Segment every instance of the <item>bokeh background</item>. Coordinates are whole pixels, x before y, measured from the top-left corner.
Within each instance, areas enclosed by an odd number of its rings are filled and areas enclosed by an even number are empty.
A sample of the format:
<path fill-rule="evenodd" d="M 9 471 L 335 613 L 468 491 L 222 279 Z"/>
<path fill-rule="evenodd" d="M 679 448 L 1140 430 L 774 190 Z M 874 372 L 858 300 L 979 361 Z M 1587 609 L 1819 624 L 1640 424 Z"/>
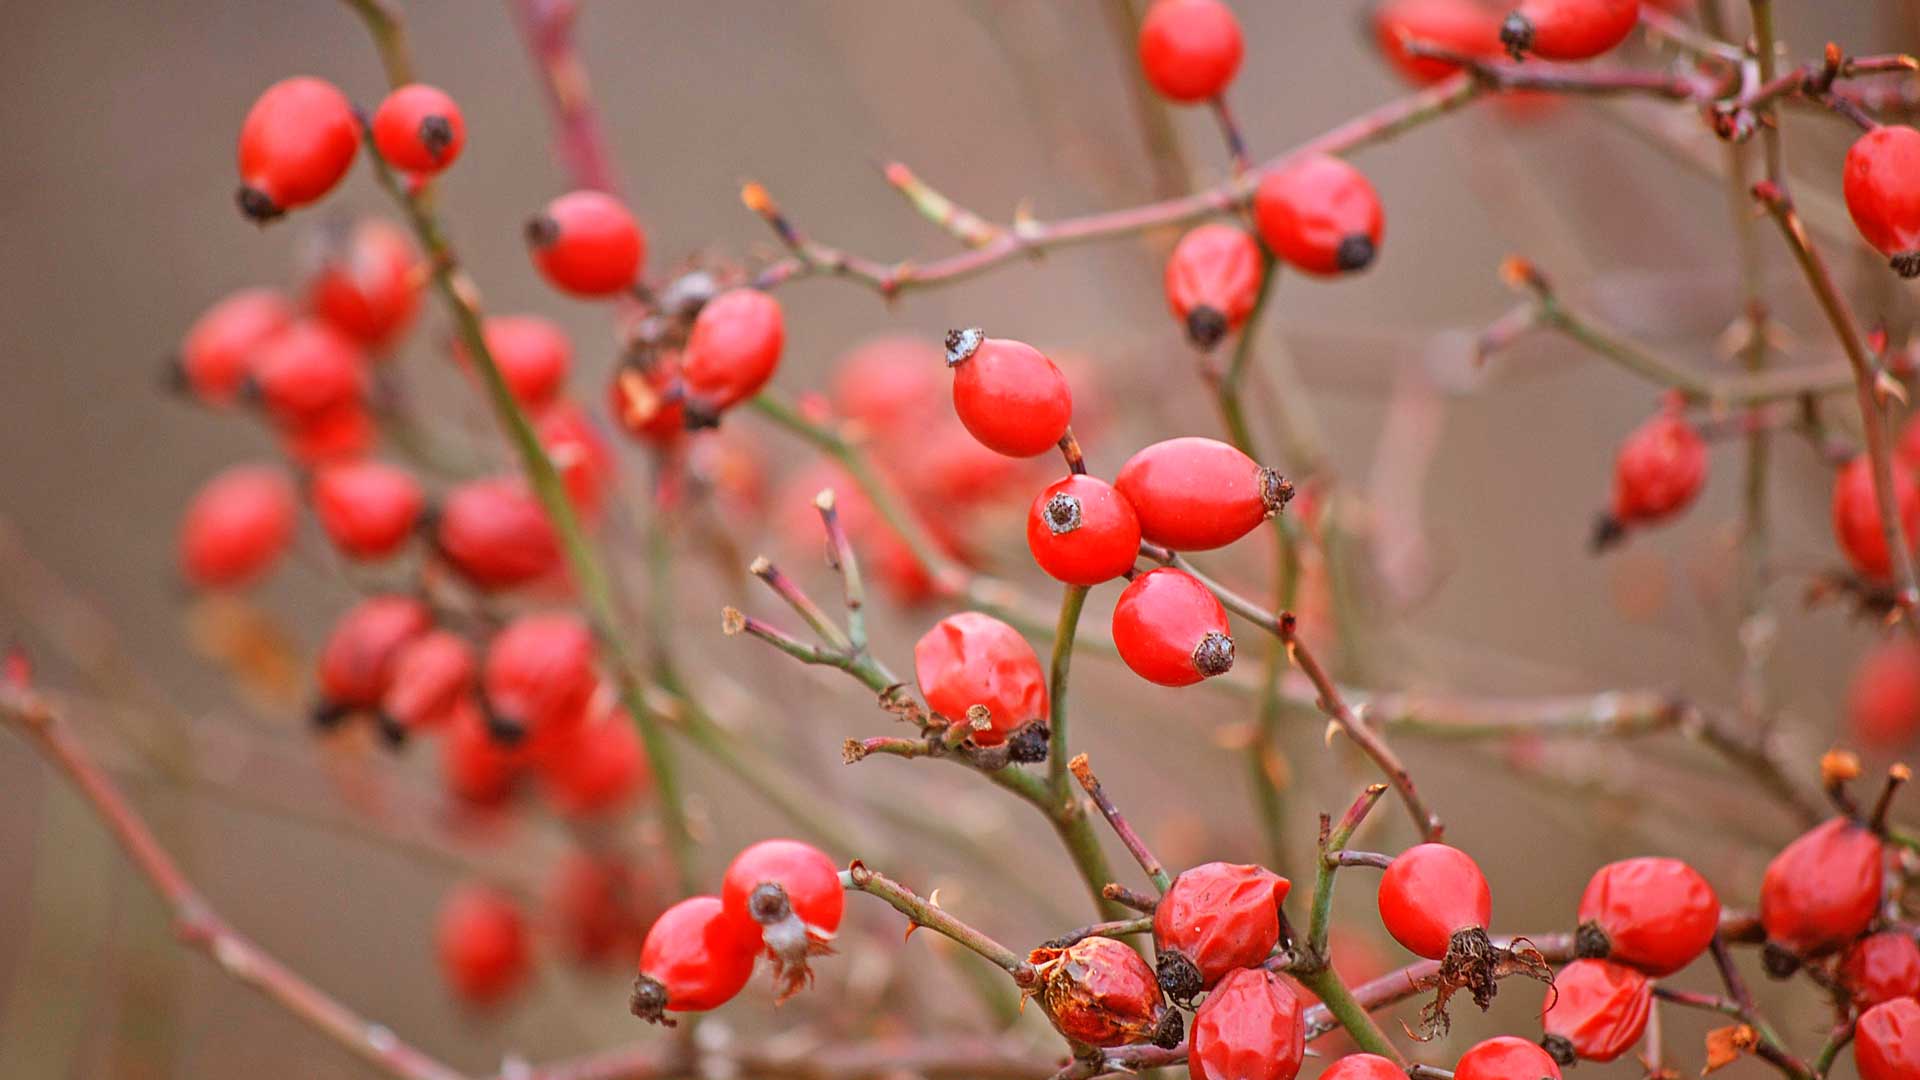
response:
<path fill-rule="evenodd" d="M 233 212 L 232 137 L 253 95 L 286 74 L 320 74 L 371 105 L 385 84 L 361 26 L 342 5 L 157 1 L 11 5 L 0 41 L 0 228 L 9 252 L 0 286 L 0 627 L 40 655 L 45 679 L 99 699 L 78 722 L 225 916 L 329 991 L 465 1070 L 654 1037 L 625 1014 L 623 976 L 583 977 L 552 963 L 517 1007 L 482 1017 L 456 1007 L 434 973 L 429 928 L 443 889 L 472 872 L 534 891 L 565 845 L 564 829 L 538 815 L 486 831 L 449 825 L 429 754 L 314 741 L 294 700 L 242 693 L 207 651 L 173 567 L 175 517 L 197 484 L 227 463 L 274 453 L 258 426 L 198 410 L 161 390 L 158 364 L 196 313 L 228 289 L 292 279 L 305 220 L 256 230 Z M 1384 255 L 1366 276 L 1333 284 L 1285 277 L 1262 346 L 1293 352 L 1341 484 L 1373 499 L 1367 530 L 1390 573 L 1340 671 L 1358 684 L 1507 696 L 1653 686 L 1729 706 L 1742 662 L 1734 586 L 1738 448 L 1717 444 L 1706 496 L 1684 519 L 1596 560 L 1584 548 L 1617 440 L 1656 406 L 1657 390 L 1559 340 L 1536 336 L 1480 370 L 1467 363 L 1471 335 L 1515 303 L 1495 274 L 1502 255 L 1525 253 L 1586 308 L 1703 368 L 1728 364 L 1714 342 L 1737 313 L 1733 219 L 1722 183 L 1681 159 L 1722 160 L 1686 111 L 1639 102 L 1576 102 L 1522 112 L 1484 104 L 1357 156 L 1389 207 Z M 736 198 L 743 179 L 763 181 L 806 231 L 879 258 L 952 250 L 880 181 L 876 164 L 897 158 L 965 204 L 1004 221 L 1021 202 L 1043 218 L 1147 201 L 1166 179 L 1148 152 L 1107 3 L 730 3 L 587 5 L 580 39 L 627 191 L 648 227 L 655 268 L 695 255 L 757 259 L 774 253 L 769 234 Z M 364 1076 L 357 1061 L 172 943 L 164 914 L 88 814 L 21 742 L 0 737 L 0 1077 Z M 1026 944 L 1088 919 L 1085 897 L 1040 821 L 963 772 L 933 763 L 840 764 L 841 740 L 890 728 L 858 688 L 718 633 L 721 602 L 782 615 L 754 583 L 683 552 L 678 645 L 724 718 L 873 828 L 867 856 L 1008 941 Z M 1620 745 L 1497 747 L 1405 737 L 1398 742 L 1459 844 L 1476 853 L 1495 885 L 1497 929 L 1565 930 L 1588 871 L 1607 859 L 1654 851 L 1689 856 L 1736 906 L 1750 905 L 1766 851 L 1794 834 L 1792 820 L 1677 735 Z M 793 395 L 819 387 L 848 347 L 883 330 L 927 336 L 970 324 L 1090 357 L 1112 418 L 1087 449 L 1097 472 L 1154 438 L 1218 430 L 1208 397 L 1159 289 L 1168 233 L 1069 249 L 889 305 L 848 282 L 813 280 L 784 289 L 790 344 L 776 384 Z M 421 0 L 405 6 L 421 74 L 464 103 L 471 144 L 440 195 L 456 242 L 492 309 L 540 311 L 575 334 L 580 396 L 597 409 L 615 356 L 605 310 L 553 295 L 525 260 L 518 222 L 566 184 L 549 154 L 546 106 L 504 6 L 475 0 Z M 1075 739 L 1169 863 L 1260 857 L 1236 732 L 1251 716 L 1244 698 L 1149 688 L 1113 663 L 1089 658 L 1077 669 Z M 778 1011 L 759 982 L 711 1024 L 708 1038 L 805 1040 L 992 1027 L 961 973 L 878 904 L 853 898 L 845 963 L 828 962 L 818 990 Z M 1777 554 L 1768 681 L 1802 782 L 1835 732 L 1846 673 L 1875 628 L 1800 600 L 1811 576 L 1838 563 L 1826 530 L 1828 470 L 1801 441 L 1781 441 L 1771 481 Z M 1262 159 L 1402 91 L 1362 36 L 1359 3 L 1240 3 L 1249 56 L 1232 96 L 1254 154 Z M 1836 207 L 1844 126 L 1804 111 L 1787 121 L 1795 183 L 1866 319 L 1906 326 L 1911 294 L 1859 252 Z M 1342 808 L 1370 773 L 1304 712 L 1288 717 L 1296 871 L 1320 810 Z M 1783 37 L 1800 57 L 1830 38 L 1863 52 L 1920 46 L 1911 4 L 1782 5 Z M 252 599 L 301 666 L 350 595 L 324 566 L 298 560 Z M 712 877 L 740 844 L 784 829 L 761 803 L 687 753 Z M 1770 228 L 1762 233 L 1770 288 L 1794 364 L 1838 358 Z M 482 403 L 446 372 L 444 318 L 430 312 L 405 355 L 453 430 L 485 434 Z M 908 803 L 963 830 L 1014 876 L 885 823 L 870 802 Z M 1016 510 L 969 523 L 994 569 L 1051 596 L 1021 549 Z M 1218 181 L 1227 165 L 1208 114 L 1173 116 L 1190 182 Z M 1766 993 L 1802 1050 L 1817 1048 L 1826 1019 L 1806 986 Z M 879 613 L 876 645 L 899 670 L 937 608 Z M 1369 874 L 1344 877 L 1343 919 L 1390 964 L 1405 956 L 1373 930 Z M 775 475 L 806 459 L 800 444 L 743 416 Z M 1490 1023 L 1533 1031 L 1537 989 L 1511 983 Z M 328 204 L 340 212 L 389 212 L 363 166 Z M 1253 542 L 1210 565 L 1256 589 L 1267 558 Z M 1700 1023 L 1676 1015 L 1667 1037 L 1681 1069 L 1698 1068 Z M 783 550 L 775 518 L 736 521 L 741 551 Z M 1383 807 L 1361 842 L 1390 850 L 1408 841 L 1396 808 Z M 1491 1026 L 1461 1013 L 1454 1037 L 1421 1050 L 1442 1063 Z M 1117 589 L 1100 589 L 1087 624 L 1101 628 Z M 1044 1023 L 1029 1015 L 1014 1030 L 1047 1047 Z M 1584 1074 L 1637 1076 L 1630 1062 Z"/>

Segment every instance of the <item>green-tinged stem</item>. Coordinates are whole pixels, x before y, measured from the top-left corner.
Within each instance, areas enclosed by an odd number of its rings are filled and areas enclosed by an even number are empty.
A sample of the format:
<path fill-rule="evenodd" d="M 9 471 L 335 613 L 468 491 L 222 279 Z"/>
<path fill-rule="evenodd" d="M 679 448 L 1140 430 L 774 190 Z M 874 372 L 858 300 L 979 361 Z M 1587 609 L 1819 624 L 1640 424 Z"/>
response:
<path fill-rule="evenodd" d="M 1774 82 L 1777 66 L 1777 52 L 1772 0 L 1750 0 L 1754 49 L 1758 80 L 1763 86 Z M 1781 137 L 1773 104 L 1769 101 L 1761 108 L 1758 118 L 1766 160 L 1766 171 L 1769 179 L 1776 184 L 1784 183 L 1784 162 Z"/>
<path fill-rule="evenodd" d="M 404 21 L 396 7 L 388 0 L 343 0 L 364 22 L 374 42 L 390 86 L 397 87 L 414 82 L 413 67 Z"/>
<path fill-rule="evenodd" d="M 1102 785 L 1092 771 L 1087 756 L 1083 753 L 1075 757 L 1069 766 L 1074 777 L 1160 893 L 1164 894 L 1171 888 L 1172 879 L 1116 805 L 1105 793 Z"/>
<path fill-rule="evenodd" d="M 1087 888 L 1091 894 L 1102 917 L 1110 921 L 1126 918 L 1128 910 L 1125 906 L 1106 898 L 1103 891 L 1106 884 L 1114 880 L 1107 857 L 1092 828 L 1089 818 L 1076 799 L 1049 812 L 1049 818 Z"/>
<path fill-rule="evenodd" d="M 1068 584 L 1064 588 L 1050 664 L 1050 733 L 1048 770 L 1049 782 L 1057 798 L 1068 798 L 1070 794 L 1068 783 L 1068 685 L 1076 632 L 1082 611 L 1090 589 L 1085 586 Z"/>
<path fill-rule="evenodd" d="M 1263 251 L 1261 279 L 1254 304 L 1242 326 L 1226 371 L 1220 378 L 1216 394 L 1219 409 L 1231 443 L 1256 460 L 1260 458 L 1245 412 L 1245 406 L 1241 388 L 1251 363 L 1258 330 L 1279 276 L 1277 261 Z M 1308 463 L 1289 461 L 1289 467 L 1304 468 Z"/>
<path fill-rule="evenodd" d="M 1400 1050 L 1383 1032 L 1368 1012 L 1357 1000 L 1330 964 L 1314 972 L 1298 973 L 1294 976 L 1304 987 L 1316 995 L 1331 1015 L 1349 1035 L 1360 1050 L 1387 1058 L 1404 1068 L 1407 1062 Z"/>
<path fill-rule="evenodd" d="M 728 772 L 737 777 L 800 830 L 836 851 L 860 850 L 865 842 L 851 823 L 833 811 L 819 807 L 815 798 L 756 750 L 749 748 L 723 730 L 694 699 L 683 695 L 678 698 L 683 732 L 690 742 Z"/>
<path fill-rule="evenodd" d="M 945 911 L 906 887 L 856 861 L 840 874 L 843 887 L 876 896 L 909 918 L 915 924 L 935 931 L 976 953 L 1007 972 L 1017 983 L 1028 985 L 1036 978 L 1033 968 L 1015 952 Z"/>
<path fill-rule="evenodd" d="M 1837 1027 L 1823 1046 L 1812 1065 L 1815 1077 L 1827 1077 L 1842 1051 L 1852 1040 L 1855 1033 L 1855 1025 L 1850 1022 Z"/>
<path fill-rule="evenodd" d="M 1387 789 L 1385 784 L 1373 784 L 1363 791 L 1338 823 L 1322 818 L 1323 833 L 1317 849 L 1315 881 L 1310 908 L 1306 954 L 1312 963 L 1328 963 L 1328 939 L 1330 931 L 1335 877 L 1340 865 L 1338 858 L 1363 820 Z"/>
<path fill-rule="evenodd" d="M 695 889 L 693 840 L 687 822 L 673 751 L 645 698 L 645 683 L 621 625 L 611 581 L 573 509 L 564 484 L 528 418 L 508 386 L 486 342 L 480 314 L 456 277 L 458 262 L 434 212 L 409 194 L 368 138 L 366 147 L 381 185 L 404 210 L 433 270 L 432 281 L 454 322 L 457 335 L 479 373 L 497 417 L 519 457 L 529 483 L 558 536 L 573 579 L 615 678 L 621 700 L 640 733 L 653 775 L 670 853 L 681 887 L 689 893 Z"/>

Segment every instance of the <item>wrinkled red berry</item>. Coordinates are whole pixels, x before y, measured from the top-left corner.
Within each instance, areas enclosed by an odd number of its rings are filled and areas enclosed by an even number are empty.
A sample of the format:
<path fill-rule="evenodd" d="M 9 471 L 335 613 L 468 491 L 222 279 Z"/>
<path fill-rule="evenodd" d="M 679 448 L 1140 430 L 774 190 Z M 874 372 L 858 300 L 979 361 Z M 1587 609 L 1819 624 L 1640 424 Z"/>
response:
<path fill-rule="evenodd" d="M 314 476 L 311 495 L 315 513 L 332 543 L 342 553 L 354 559 L 380 559 L 392 554 L 408 541 L 426 501 L 418 482 L 404 468 L 372 461 L 331 465 L 320 469 Z"/>
<path fill-rule="evenodd" d="M 1557 973 L 1546 994 L 1542 1009 L 1546 1049 L 1564 1065 L 1576 1060 L 1611 1062 L 1638 1043 L 1647 1025 L 1652 1003 L 1652 987 L 1646 975 L 1632 968 L 1606 960 L 1580 959 L 1568 964 Z"/>
<path fill-rule="evenodd" d="M 1304 1058 L 1303 1006 L 1293 986 L 1279 975 L 1260 968 L 1241 968 L 1226 975 L 1195 1013 L 1190 1041 L 1189 1070 L 1193 1080 L 1290 1080 L 1298 1074 Z"/>
<path fill-rule="evenodd" d="M 437 549 L 463 578 L 478 588 L 490 590 L 517 587 L 549 575 L 559 567 L 560 555 L 557 538 L 539 502 L 517 477 L 498 477 L 469 482 L 453 490 L 446 498 L 439 517 L 436 538 Z"/>
<path fill-rule="evenodd" d="M 258 348 L 292 324 L 295 316 L 292 306 L 279 291 L 263 288 L 248 288 L 228 295 L 201 314 L 188 331 L 180 347 L 179 368 L 187 386 L 200 401 L 214 406 L 233 403 L 251 366 L 250 360 Z"/>
<path fill-rule="evenodd" d="M 967 726 L 969 709 L 978 704 L 988 709 L 988 727 L 971 730 L 971 739 L 980 746 L 998 746 L 1013 732 L 1036 720 L 1044 722 L 1048 716 L 1047 677 L 1032 646 L 1011 626 L 980 612 L 963 612 L 944 618 L 919 639 L 914 648 L 915 676 L 928 707 L 952 723 Z"/>
<path fill-rule="evenodd" d="M 1134 454 L 1121 468 L 1113 485 L 1135 510 L 1144 539 L 1177 551 L 1209 550 L 1235 542 L 1280 510 L 1293 495 L 1292 486 L 1276 471 L 1262 466 L 1232 445 L 1204 437 L 1182 437 L 1155 443 Z"/>
<path fill-rule="evenodd" d="M 1867 929 L 1878 911 L 1882 892 L 1883 842 L 1869 830 L 1843 818 L 1830 819 L 1796 838 L 1769 862 L 1762 883 L 1759 916 L 1770 943 L 1804 956 L 1816 956 L 1844 945 Z"/>
<path fill-rule="evenodd" d="M 1406 1072 L 1387 1058 L 1367 1053 L 1353 1053 L 1337 1059 L 1320 1075 L 1320 1080 L 1401 1080 L 1406 1076 Z"/>
<path fill-rule="evenodd" d="M 616 198 L 598 191 L 580 190 L 556 198 L 527 225 L 526 234 L 534 264 L 549 283 L 564 292 L 583 297 L 602 297 L 624 292 L 635 282 L 645 257 L 645 236 L 627 208 Z"/>
<path fill-rule="evenodd" d="M 531 971 L 531 950 L 525 919 L 513 898 L 487 886 L 469 883 L 455 888 L 444 901 L 438 917 L 436 939 L 442 975 L 455 993 L 471 1005 L 496 1005 L 522 987 Z"/>
<path fill-rule="evenodd" d="M 367 219 L 341 231 L 323 231 L 312 255 L 306 283 L 307 303 L 318 317 L 367 349 L 380 350 L 392 344 L 413 323 L 425 279 L 419 253 L 406 231 L 383 219 Z"/>
<path fill-rule="evenodd" d="M 990 449 L 1011 457 L 1033 457 L 1055 448 L 1067 431 L 1072 417 L 1072 395 L 1066 379 L 1052 361 L 1034 347 L 1015 340 L 986 338 L 981 330 L 955 330 L 948 335 L 947 362 L 954 372 L 953 401 L 956 414 L 971 435 Z"/>
<path fill-rule="evenodd" d="M 775 373 L 784 345 L 784 320 L 780 304 L 771 294 L 754 288 L 733 288 L 704 305 L 695 320 L 680 362 L 689 424 L 707 426 L 716 422 L 723 411 L 758 392 Z"/>
<path fill-rule="evenodd" d="M 1856 457 L 1841 469 L 1836 477 L 1832 503 L 1832 520 L 1836 539 L 1852 567 L 1864 577 L 1877 582 L 1891 580 L 1891 554 L 1882 532 L 1871 461 L 1864 453 Z M 1909 549 L 1920 543 L 1920 488 L 1916 487 L 1910 471 L 1899 460 L 1889 461 L 1895 506 Z"/>
<path fill-rule="evenodd" d="M 1212 222 L 1195 228 L 1183 236 L 1167 260 L 1163 282 L 1170 308 L 1194 344 L 1204 349 L 1213 348 L 1228 332 L 1239 329 L 1253 310 L 1264 278 L 1263 258 L 1255 239 L 1240 227 Z"/>
<path fill-rule="evenodd" d="M 1893 999 L 1920 995 L 1920 948 L 1909 931 L 1889 930 L 1863 937 L 1852 944 L 1843 955 L 1836 973 L 1855 1007 L 1863 1010 Z"/>
<path fill-rule="evenodd" d="M 669 1023 L 665 1011 L 703 1011 L 715 1008 L 737 995 L 749 980 L 760 944 L 758 937 L 743 937 L 739 926 L 726 918 L 719 897 L 697 896 L 679 902 L 662 914 L 646 934 L 630 1005 L 633 1014 L 650 1022 Z"/>
<path fill-rule="evenodd" d="M 426 84 L 412 83 L 396 88 L 381 102 L 372 119 L 372 136 L 380 155 L 396 168 L 416 174 L 434 175 L 453 164 L 465 146 L 466 134 L 463 115 L 456 102 L 444 91 Z"/>
<path fill-rule="evenodd" d="M 431 630 L 433 614 L 415 597 L 400 595 L 375 595 L 356 604 L 338 619 L 319 657 L 318 683 L 325 703 L 340 709 L 377 709 L 390 684 L 398 654 L 407 643 Z"/>
<path fill-rule="evenodd" d="M 1384 212 L 1377 194 L 1365 175 L 1350 164 L 1327 155 L 1316 155 L 1272 170 L 1263 177 L 1255 193 L 1254 215 L 1261 238 L 1273 253 L 1288 264 L 1307 273 L 1323 276 L 1362 270 L 1373 262 L 1382 241 Z"/>
<path fill-rule="evenodd" d="M 1155 0 L 1140 23 L 1138 55 L 1147 81 L 1163 96 L 1177 103 L 1195 103 L 1217 97 L 1235 77 L 1242 58 L 1243 44 L 1240 26 L 1231 9 L 1219 0 Z"/>
<path fill-rule="evenodd" d="M 1208 589 L 1191 575 L 1173 568 L 1160 568 L 1135 578 L 1120 595 L 1111 623 L 1116 646 L 1125 664 L 1140 677 L 1163 686 L 1187 686 L 1226 672 L 1232 667 L 1234 648 L 1224 608 Z"/>
<path fill-rule="evenodd" d="M 1559 1065 L 1542 1048 L 1521 1038 L 1510 1036 L 1497 1036 L 1477 1044 L 1460 1057 L 1454 1071 L 1455 1080 L 1563 1080 Z"/>
<path fill-rule="evenodd" d="M 1039 973 L 1040 985 L 1035 995 L 1051 1021 L 1063 1035 L 1088 1045 L 1105 1048 L 1135 1043 L 1150 1043 L 1169 1048 L 1178 1044 L 1184 1028 L 1178 1011 L 1167 1007 L 1150 967 L 1131 948 L 1116 939 L 1094 936 L 1064 948 L 1041 947 L 1029 953 L 1029 961 Z"/>
<path fill-rule="evenodd" d="M 1548 60 L 1573 61 L 1587 59 L 1605 53 L 1625 41 L 1638 23 L 1640 0 L 1523 0 L 1501 23 L 1501 40 L 1514 55 L 1529 53 Z"/>
<path fill-rule="evenodd" d="M 1076 473 L 1050 485 L 1037 496 L 1029 509 L 1026 532 L 1029 549 L 1040 568 L 1055 579 L 1070 584 L 1092 586 L 1121 576 L 1134 567 L 1141 539 L 1140 523 L 1131 503 L 1106 481 Z"/>
<path fill-rule="evenodd" d="M 263 575 L 288 548 L 295 529 L 297 506 L 293 485 L 279 470 L 266 466 L 237 466 L 223 471 L 200 488 L 184 514 L 179 535 L 180 570 L 191 584 L 201 587 L 230 587 L 245 584 Z"/>
<path fill-rule="evenodd" d="M 1673 975 L 1705 951 L 1718 927 L 1721 905 L 1711 885 L 1691 866 L 1672 858 L 1642 857 L 1616 861 L 1600 868 L 1589 881 L 1579 905 L 1578 918 L 1583 934 L 1599 933 L 1605 935 L 1605 957 L 1657 976 Z"/>
<path fill-rule="evenodd" d="M 1911 1080 L 1920 1074 L 1920 1002 L 1912 998 L 1899 998 L 1874 1007 L 1860 1017 L 1855 1031 L 1854 1056 L 1860 1080 Z"/>
<path fill-rule="evenodd" d="M 1290 889 L 1290 881 L 1260 866 L 1211 862 L 1181 871 L 1154 911 L 1153 926 L 1157 975 L 1161 986 L 1174 1001 L 1184 1002 L 1213 986 L 1234 969 L 1255 966 L 1267 958 L 1279 940 L 1279 908 Z"/>
<path fill-rule="evenodd" d="M 360 146 L 361 128 L 351 104 L 340 90 L 324 80 L 302 76 L 283 80 L 268 88 L 252 105 L 242 125 L 238 145 L 238 166 L 242 184 L 237 198 L 244 213 L 261 223 L 322 198 L 346 175 Z"/>

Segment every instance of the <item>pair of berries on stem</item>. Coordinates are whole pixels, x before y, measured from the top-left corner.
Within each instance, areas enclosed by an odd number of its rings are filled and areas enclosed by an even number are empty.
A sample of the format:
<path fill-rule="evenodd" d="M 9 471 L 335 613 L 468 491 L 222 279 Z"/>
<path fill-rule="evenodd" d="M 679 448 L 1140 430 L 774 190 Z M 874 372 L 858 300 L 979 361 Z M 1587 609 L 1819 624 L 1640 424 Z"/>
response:
<path fill-rule="evenodd" d="M 320 200 L 342 180 L 353 164 L 363 135 L 361 119 L 345 94 L 326 80 L 299 75 L 273 84 L 255 101 L 242 124 L 237 152 L 241 185 L 236 199 L 246 216 L 263 223 Z M 465 122 L 457 105 L 445 92 L 423 84 L 410 84 L 394 89 L 377 109 L 371 123 L 374 145 L 383 158 L 413 175 L 431 176 L 451 165 L 465 146 Z"/>

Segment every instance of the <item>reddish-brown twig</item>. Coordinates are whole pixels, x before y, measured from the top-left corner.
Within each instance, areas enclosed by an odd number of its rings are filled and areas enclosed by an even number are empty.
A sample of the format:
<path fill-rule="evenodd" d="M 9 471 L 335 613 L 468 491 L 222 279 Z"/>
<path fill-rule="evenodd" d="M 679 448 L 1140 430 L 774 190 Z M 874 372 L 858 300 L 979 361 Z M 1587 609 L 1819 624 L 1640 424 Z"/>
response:
<path fill-rule="evenodd" d="M 585 66 L 580 60 L 574 38 L 574 22 L 579 12 L 578 0 L 508 0 L 518 30 L 537 69 L 554 119 L 554 152 L 567 171 L 571 185 L 618 194 L 620 188 Z"/>

